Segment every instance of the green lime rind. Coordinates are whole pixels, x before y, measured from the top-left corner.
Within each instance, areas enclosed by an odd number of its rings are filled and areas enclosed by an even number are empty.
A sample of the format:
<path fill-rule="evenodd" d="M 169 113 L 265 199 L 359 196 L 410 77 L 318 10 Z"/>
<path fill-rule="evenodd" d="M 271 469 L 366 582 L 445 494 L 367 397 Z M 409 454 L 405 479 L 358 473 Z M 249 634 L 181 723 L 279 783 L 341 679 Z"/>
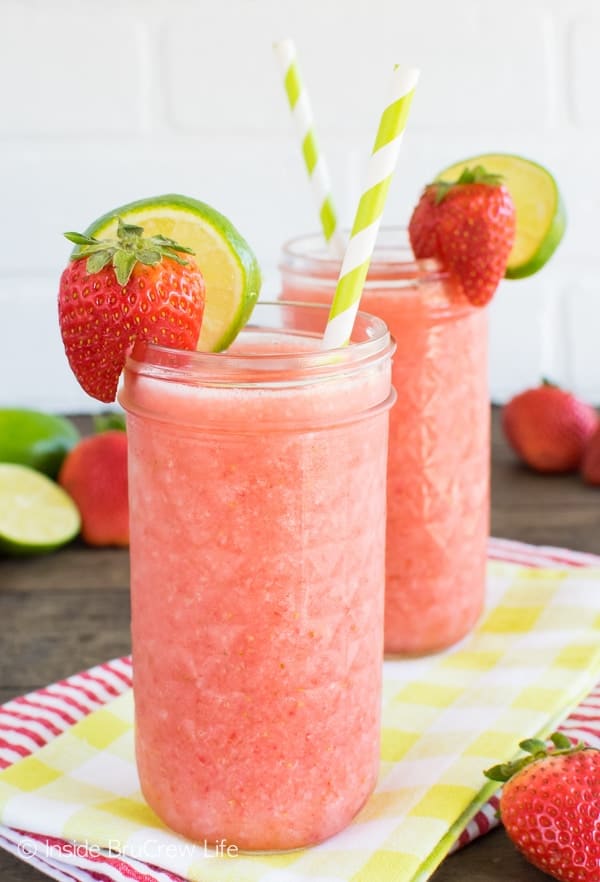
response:
<path fill-rule="evenodd" d="M 116 208 L 98 218 L 85 231 L 85 235 L 101 238 L 115 222 L 117 216 L 130 223 L 135 223 L 137 218 L 150 212 L 156 213 L 173 211 L 190 215 L 191 219 L 200 218 L 203 223 L 211 227 L 215 235 L 225 243 L 232 259 L 238 265 L 243 283 L 243 288 L 239 302 L 233 315 L 227 317 L 221 332 L 205 347 L 213 351 L 220 351 L 228 347 L 249 319 L 260 293 L 262 278 L 258 261 L 248 243 L 231 222 L 222 214 L 207 204 L 193 198 L 177 194 L 166 194 L 131 202 Z M 204 310 L 209 311 L 210 291 L 207 289 L 207 305 Z M 196 255 L 201 271 L 202 269 L 202 255 Z M 72 256 L 76 256 L 79 250 L 77 245 L 72 252 Z M 189 243 L 181 242 L 184 246 Z"/>
<path fill-rule="evenodd" d="M 66 455 L 80 439 L 80 434 L 74 424 L 65 418 L 33 410 L 12 408 L 1 408 L 0 413 L 0 462 L 20 464 L 30 467 L 55 479 Z"/>
<path fill-rule="evenodd" d="M 550 260 L 563 238 L 567 223 L 565 206 L 556 181 L 551 173 L 543 165 L 516 154 L 488 153 L 462 160 L 445 169 L 436 176 L 436 180 L 446 180 L 455 179 L 465 167 L 483 166 L 486 171 L 502 175 L 515 203 L 517 222 L 517 234 L 513 251 L 509 257 L 505 277 L 509 279 L 525 278 L 537 272 Z"/>
<path fill-rule="evenodd" d="M 511 266 L 509 261 L 505 274 L 505 278 L 515 280 L 528 277 L 538 272 L 552 257 L 563 239 L 567 224 L 567 214 L 561 194 L 557 189 L 557 199 L 556 212 L 549 227 L 536 252 L 525 262 L 520 265 Z"/>
<path fill-rule="evenodd" d="M 78 509 L 71 497 L 58 485 L 42 473 L 23 465 L 11 463 L 0 463 L 0 551 L 12 555 L 34 555 L 48 553 L 61 547 L 74 539 L 80 531 L 81 521 Z"/>

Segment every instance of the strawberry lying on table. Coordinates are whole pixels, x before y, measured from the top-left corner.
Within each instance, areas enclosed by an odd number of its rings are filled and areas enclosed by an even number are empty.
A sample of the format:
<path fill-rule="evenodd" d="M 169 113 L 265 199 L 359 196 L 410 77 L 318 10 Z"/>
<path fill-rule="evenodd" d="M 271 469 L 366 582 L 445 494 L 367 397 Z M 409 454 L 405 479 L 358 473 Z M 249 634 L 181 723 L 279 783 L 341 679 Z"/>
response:
<path fill-rule="evenodd" d="M 537 867 L 562 882 L 598 882 L 600 878 L 600 751 L 579 743 L 575 745 L 561 732 L 551 735 L 552 747 L 537 739 L 524 740 L 519 746 L 529 755 L 510 763 L 495 766 L 484 773 L 493 780 L 505 782 L 500 802 L 500 816 L 509 837 L 526 858 Z"/>
<path fill-rule="evenodd" d="M 502 413 L 502 427 L 508 442 L 519 457 L 533 469 L 546 473 L 557 473 L 573 471 L 580 466 L 590 440 L 599 422 L 595 409 L 576 396 L 544 380 L 541 386 L 527 390 L 512 398 L 504 407 Z"/>

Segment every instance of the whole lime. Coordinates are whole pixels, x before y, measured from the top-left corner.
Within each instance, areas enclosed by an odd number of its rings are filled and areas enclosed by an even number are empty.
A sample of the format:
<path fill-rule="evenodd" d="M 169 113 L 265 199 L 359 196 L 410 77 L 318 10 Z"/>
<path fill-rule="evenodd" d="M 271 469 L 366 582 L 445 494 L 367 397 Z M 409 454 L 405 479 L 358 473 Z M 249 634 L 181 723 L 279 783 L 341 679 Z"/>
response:
<path fill-rule="evenodd" d="M 62 417 L 26 409 L 0 409 L 0 462 L 24 465 L 44 473 L 50 477 L 55 478 L 66 455 L 80 438 L 80 433 L 72 422 Z"/>

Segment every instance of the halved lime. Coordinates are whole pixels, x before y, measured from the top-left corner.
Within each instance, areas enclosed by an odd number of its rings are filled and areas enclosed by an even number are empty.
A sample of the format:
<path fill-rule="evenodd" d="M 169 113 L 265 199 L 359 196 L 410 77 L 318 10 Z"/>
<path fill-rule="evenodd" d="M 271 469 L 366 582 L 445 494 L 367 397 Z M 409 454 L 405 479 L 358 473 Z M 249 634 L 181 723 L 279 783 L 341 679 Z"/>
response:
<path fill-rule="evenodd" d="M 0 462 L 16 463 L 28 466 L 55 478 L 68 451 L 80 440 L 80 434 L 72 422 L 61 417 L 26 409 L 0 409 Z"/>
<path fill-rule="evenodd" d="M 74 502 L 64 490 L 44 475 L 28 467 L 16 464 L 0 463 L 0 549 L 15 554 L 32 554 L 49 552 L 71 541 L 80 530 L 80 515 Z"/>
<path fill-rule="evenodd" d="M 180 195 L 171 194 L 144 199 L 121 206 L 103 216 L 88 227 L 86 234 L 101 238 L 114 236 L 117 226 L 117 216 L 126 222 L 142 226 L 146 236 L 161 234 L 193 250 L 193 257 L 202 273 L 206 284 L 206 302 L 198 349 L 204 351 L 221 351 L 231 343 L 249 318 L 260 291 L 261 275 L 257 260 L 249 245 L 229 220 L 205 203 Z"/>
<path fill-rule="evenodd" d="M 490 173 L 501 174 L 514 202 L 516 211 L 516 236 L 505 274 L 507 278 L 517 279 L 531 275 L 543 267 L 554 253 L 562 238 L 566 227 L 566 215 L 564 205 L 555 179 L 547 169 L 531 160 L 512 154 L 484 154 L 458 162 L 438 174 L 436 180 L 452 181 L 457 179 L 464 168 L 481 165 Z"/>

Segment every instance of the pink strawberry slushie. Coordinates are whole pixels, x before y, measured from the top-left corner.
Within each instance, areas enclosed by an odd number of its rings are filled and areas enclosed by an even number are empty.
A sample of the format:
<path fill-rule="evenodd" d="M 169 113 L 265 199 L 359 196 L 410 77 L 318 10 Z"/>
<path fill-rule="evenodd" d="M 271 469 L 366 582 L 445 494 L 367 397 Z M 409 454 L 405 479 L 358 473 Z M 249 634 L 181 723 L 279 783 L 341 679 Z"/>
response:
<path fill-rule="evenodd" d="M 486 548 L 489 529 L 489 402 L 487 380 L 487 311 L 469 304 L 459 286 L 431 262 L 416 262 L 401 230 L 387 230 L 381 235 L 361 302 L 361 308 L 385 320 L 396 342 L 392 379 L 398 397 L 390 416 L 385 623 L 385 648 L 388 653 L 417 654 L 432 652 L 454 644 L 472 628 L 480 613 L 484 599 Z M 331 303 L 339 266 L 327 256 L 320 236 L 299 238 L 285 246 L 281 268 L 284 300 Z"/>
<path fill-rule="evenodd" d="M 132 620 L 137 761 L 144 795 L 152 808 L 172 829 L 198 842 L 223 840 L 245 850 L 291 849 L 318 842 L 345 827 L 372 792 L 378 768 L 385 545 L 385 486 L 392 345 L 383 322 L 361 313 L 351 346 L 333 353 L 322 353 L 311 331 L 324 328 L 328 310 L 314 305 L 298 309 L 259 303 L 252 322 L 227 354 L 185 353 L 150 347 L 134 353 L 128 364 L 121 401 L 127 410 L 130 451 Z"/>

